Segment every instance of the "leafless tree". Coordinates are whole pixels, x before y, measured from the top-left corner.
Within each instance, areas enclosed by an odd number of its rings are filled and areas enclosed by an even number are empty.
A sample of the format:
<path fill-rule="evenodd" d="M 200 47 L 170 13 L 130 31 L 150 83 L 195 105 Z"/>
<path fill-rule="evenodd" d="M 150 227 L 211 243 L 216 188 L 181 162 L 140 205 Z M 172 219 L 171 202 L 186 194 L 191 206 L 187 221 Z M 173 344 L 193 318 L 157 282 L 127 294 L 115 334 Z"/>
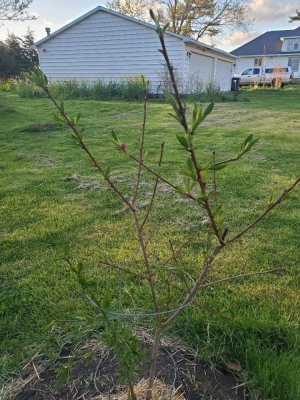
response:
<path fill-rule="evenodd" d="M 107 1 L 106 6 L 113 10 L 136 18 L 145 21 L 150 21 L 151 19 L 149 15 L 149 8 L 156 8 L 156 0 L 110 0 L 112 1 Z"/>
<path fill-rule="evenodd" d="M 245 29 L 250 22 L 247 1 L 245 0 L 110 0 L 106 5 L 116 11 L 144 20 L 148 20 L 148 16 L 145 11 L 149 6 L 156 10 L 159 19 L 162 24 L 169 24 L 168 29 L 175 33 L 191 37 L 197 40 L 204 36 L 212 37 L 222 33 L 229 29 Z"/>
<path fill-rule="evenodd" d="M 0 0 L 0 21 L 5 21 L 9 20 L 16 21 L 22 21 L 36 19 L 36 17 L 28 13 L 28 8 L 34 0 Z"/>

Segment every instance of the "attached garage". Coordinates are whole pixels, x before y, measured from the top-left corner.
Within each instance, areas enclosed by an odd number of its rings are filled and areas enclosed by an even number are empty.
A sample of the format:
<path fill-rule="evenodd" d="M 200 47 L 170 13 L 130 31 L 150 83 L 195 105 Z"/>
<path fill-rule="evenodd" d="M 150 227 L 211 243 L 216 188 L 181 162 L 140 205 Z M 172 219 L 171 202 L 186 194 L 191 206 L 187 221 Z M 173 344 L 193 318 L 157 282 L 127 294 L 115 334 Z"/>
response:
<path fill-rule="evenodd" d="M 198 79 L 203 82 L 206 82 L 213 79 L 214 77 L 214 68 L 215 58 L 200 54 L 194 51 L 191 51 L 190 68 L 190 76 Z"/>
<path fill-rule="evenodd" d="M 229 90 L 228 83 L 228 76 L 232 76 L 234 72 L 234 67 L 232 63 L 232 62 L 227 61 L 220 59 L 217 60 L 216 69 L 216 74 L 215 79 L 217 83 L 220 87 L 222 91 L 226 91 Z"/>
<path fill-rule="evenodd" d="M 86 14 L 36 43 L 40 61 L 41 68 L 51 82 L 77 80 L 93 83 L 99 80 L 106 81 L 119 81 L 123 79 L 143 75 L 151 81 L 151 88 L 153 92 L 158 92 L 162 88 L 165 65 L 163 57 L 159 51 L 160 45 L 154 25 L 138 20 L 99 6 Z M 233 67 L 236 57 L 223 51 L 183 36 L 166 31 L 165 39 L 169 56 L 180 82 L 181 91 L 185 93 L 192 91 L 193 79 L 197 78 L 203 85 L 212 80 L 218 84 L 222 90 L 230 90 Z"/>
<path fill-rule="evenodd" d="M 202 85 L 205 89 L 206 85 L 211 82 L 220 87 L 221 91 L 229 91 L 231 87 L 231 78 L 233 75 L 235 59 L 229 58 L 227 53 L 220 50 L 217 50 L 213 48 L 205 47 L 200 43 L 193 41 L 188 45 L 186 47 L 186 52 L 190 54 L 189 59 L 189 72 L 190 82 L 198 80 L 198 86 Z"/>

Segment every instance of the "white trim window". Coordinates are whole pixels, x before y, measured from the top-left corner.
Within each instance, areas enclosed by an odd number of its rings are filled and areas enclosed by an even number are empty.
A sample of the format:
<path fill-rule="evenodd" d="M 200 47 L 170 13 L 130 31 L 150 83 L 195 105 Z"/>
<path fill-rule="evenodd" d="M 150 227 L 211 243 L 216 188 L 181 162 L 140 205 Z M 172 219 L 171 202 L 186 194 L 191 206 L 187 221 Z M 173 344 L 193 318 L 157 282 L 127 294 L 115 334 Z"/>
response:
<path fill-rule="evenodd" d="M 293 52 L 300 51 L 300 38 L 289 38 L 291 39 L 286 39 L 286 51 L 291 52 Z"/>
<path fill-rule="evenodd" d="M 300 57 L 289 57 L 288 64 L 288 66 L 290 66 L 292 70 L 292 72 L 297 72 L 299 71 L 300 63 Z"/>
<path fill-rule="evenodd" d="M 255 58 L 254 61 L 254 67 L 261 67 L 262 65 L 262 61 L 263 61 L 262 57 L 258 58 Z"/>

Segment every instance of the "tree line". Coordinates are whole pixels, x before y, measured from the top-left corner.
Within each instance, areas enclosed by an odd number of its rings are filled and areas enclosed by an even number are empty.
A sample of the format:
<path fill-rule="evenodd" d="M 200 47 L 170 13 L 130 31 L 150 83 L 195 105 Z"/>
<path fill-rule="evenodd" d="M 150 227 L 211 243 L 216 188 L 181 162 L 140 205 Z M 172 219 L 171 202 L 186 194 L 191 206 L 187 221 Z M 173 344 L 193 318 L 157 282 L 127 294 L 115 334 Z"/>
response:
<path fill-rule="evenodd" d="M 211 38 L 235 29 L 246 29 L 251 21 L 249 9 L 249 1 L 245 0 L 107 0 L 106 6 L 114 10 L 147 21 L 149 18 L 148 10 L 151 8 L 156 10 L 159 22 L 163 24 L 172 32 L 194 38 L 197 40 L 207 37 Z M 38 56 L 36 51 L 30 47 L 34 44 L 33 32 L 29 29 L 27 33 L 23 38 L 18 37 L 14 34 L 10 34 L 4 44 L 0 40 L 0 77 L 7 77 L 18 76 L 23 73 L 28 71 L 38 65 Z M 35 19 L 35 17 L 28 13 L 28 8 L 31 4 L 33 0 L 0 0 L 0 22 L 9 20 L 22 21 Z M 300 20 L 300 14 L 297 10 L 295 15 L 290 17 L 290 22 Z"/>
<path fill-rule="evenodd" d="M 4 78 L 20 76 L 22 74 L 31 70 L 39 64 L 37 51 L 32 48 L 32 46 L 34 43 L 34 38 L 32 30 L 28 30 L 26 35 L 22 38 L 19 37 L 13 34 L 9 34 L 9 35 L 5 42 L 0 42 L 0 77 Z"/>

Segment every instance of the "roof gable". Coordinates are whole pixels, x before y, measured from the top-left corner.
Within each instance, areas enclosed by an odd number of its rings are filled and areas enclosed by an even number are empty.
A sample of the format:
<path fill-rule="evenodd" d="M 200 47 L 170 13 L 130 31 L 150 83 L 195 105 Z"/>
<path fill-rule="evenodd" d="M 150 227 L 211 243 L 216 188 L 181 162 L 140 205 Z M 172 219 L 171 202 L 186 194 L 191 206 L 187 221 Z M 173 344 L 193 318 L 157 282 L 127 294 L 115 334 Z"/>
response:
<path fill-rule="evenodd" d="M 113 15 L 144 26 L 151 29 L 151 30 L 155 30 L 156 28 L 154 24 L 148 23 L 126 15 L 101 6 L 97 6 L 97 7 L 88 12 L 66 25 L 49 35 L 34 44 L 38 47 L 55 37 L 89 17 L 95 14 L 100 11 L 106 13 Z M 203 43 L 181 35 L 168 31 L 166 31 L 165 34 L 175 37 L 187 44 L 192 44 L 198 47 L 207 49 L 234 59 L 236 58 L 234 55 L 219 49 L 210 46 Z"/>
<path fill-rule="evenodd" d="M 151 29 L 155 29 L 155 25 L 150 23 L 145 22 L 127 15 L 119 13 L 110 9 L 101 6 L 97 6 L 97 7 L 84 14 L 80 17 L 74 20 L 68 24 L 57 30 L 50 35 L 36 42 L 35 45 L 38 46 L 50 40 L 61 33 L 65 31 L 84 20 L 100 11 L 113 15 L 147 27 Z M 183 36 L 176 34 L 172 32 L 166 31 L 166 34 L 182 39 Z"/>
<path fill-rule="evenodd" d="M 293 30 L 272 31 L 268 32 L 261 35 L 240 47 L 231 52 L 232 55 L 239 56 L 266 55 L 279 54 L 286 54 L 282 50 L 282 42 L 281 38 L 288 37 L 295 37 L 300 36 L 300 27 L 297 28 Z M 295 53 L 300 53 L 300 52 L 292 52 Z"/>

